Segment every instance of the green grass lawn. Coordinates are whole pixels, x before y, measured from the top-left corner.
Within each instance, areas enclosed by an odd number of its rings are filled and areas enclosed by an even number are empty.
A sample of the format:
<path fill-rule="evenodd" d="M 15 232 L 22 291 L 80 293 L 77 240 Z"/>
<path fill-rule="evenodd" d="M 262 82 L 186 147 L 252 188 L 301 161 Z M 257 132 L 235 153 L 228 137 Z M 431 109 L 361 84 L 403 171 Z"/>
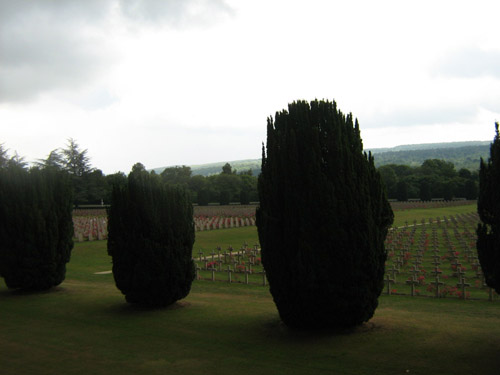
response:
<path fill-rule="evenodd" d="M 410 225 L 416 220 L 419 224 L 423 218 L 426 222 L 430 218 L 435 219 L 440 216 L 441 220 L 444 216 L 447 216 L 472 212 L 477 212 L 477 204 L 466 204 L 468 205 L 452 206 L 448 207 L 432 208 L 418 208 L 405 210 L 395 211 L 395 216 L 393 226 L 398 227 L 405 225 L 406 220 Z"/>
<path fill-rule="evenodd" d="M 67 279 L 51 292 L 30 294 L 8 291 L 2 279 L 0 286 L 0 374 L 257 374 L 498 374 L 500 367 L 500 303 L 483 300 L 465 301 L 454 298 L 439 299 L 402 296 L 381 296 L 375 315 L 369 322 L 351 331 L 338 333 L 292 331 L 282 325 L 267 287 L 196 280 L 188 297 L 166 309 L 142 309 L 129 305 L 115 286 L 112 274 L 94 274 L 111 269 L 111 259 L 106 255 L 106 241 L 76 243 L 68 268 Z M 196 246 L 207 251 L 218 245 L 236 247 L 246 241 L 251 245 L 256 238 L 255 227 L 197 233 Z"/>
<path fill-rule="evenodd" d="M 253 226 L 247 226 L 249 227 L 244 227 L 228 229 L 222 229 L 207 231 L 202 231 L 196 232 L 196 236 L 195 243 L 193 247 L 193 256 L 196 257 L 199 255 L 199 251 L 203 251 L 207 255 L 208 255 L 219 246 L 224 252 L 231 245 L 235 250 L 239 250 L 245 242 L 251 247 L 258 243 L 257 227 Z"/>

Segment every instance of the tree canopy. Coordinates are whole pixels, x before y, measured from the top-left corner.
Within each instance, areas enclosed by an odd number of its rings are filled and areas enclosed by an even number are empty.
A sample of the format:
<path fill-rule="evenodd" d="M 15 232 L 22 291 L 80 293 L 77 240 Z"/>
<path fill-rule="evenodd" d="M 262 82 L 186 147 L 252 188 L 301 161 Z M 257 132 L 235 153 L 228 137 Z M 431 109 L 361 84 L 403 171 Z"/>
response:
<path fill-rule="evenodd" d="M 380 166 L 378 170 L 387 189 L 388 198 L 400 200 L 415 199 L 420 199 L 425 201 L 433 199 L 442 199 L 449 200 L 453 198 L 477 199 L 477 193 L 478 173 L 461 168 L 457 173 L 453 163 L 442 160 L 434 159 L 424 160 L 421 166 L 416 167 L 412 167 L 405 165 L 396 165 L 392 164 Z"/>
<path fill-rule="evenodd" d="M 88 150 L 87 149 L 81 150 L 79 145 L 77 143 L 73 138 L 69 138 L 68 143 L 65 148 L 61 150 L 62 156 L 63 168 L 71 174 L 80 177 L 87 173 L 91 172 L 92 168 L 91 169 L 90 159 L 87 154 Z M 51 154 L 54 152 L 52 150 Z"/>

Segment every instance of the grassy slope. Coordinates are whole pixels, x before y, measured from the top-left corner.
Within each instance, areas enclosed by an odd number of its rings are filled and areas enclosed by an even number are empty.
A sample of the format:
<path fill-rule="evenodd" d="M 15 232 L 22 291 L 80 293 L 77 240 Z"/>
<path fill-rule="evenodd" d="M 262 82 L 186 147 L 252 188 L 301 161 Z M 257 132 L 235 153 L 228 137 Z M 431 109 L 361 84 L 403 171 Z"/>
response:
<path fill-rule="evenodd" d="M 411 374 L 497 374 L 500 367 L 500 304 L 483 301 L 463 301 L 456 299 L 415 298 L 400 296 L 382 296 L 374 318 L 368 323 L 351 332 L 333 334 L 296 332 L 289 330 L 281 324 L 268 289 L 263 287 L 209 282 L 195 282 L 189 297 L 166 310 L 141 310 L 128 305 L 113 283 L 112 275 L 95 275 L 94 272 L 110 269 L 110 258 L 106 255 L 105 242 L 76 243 L 65 283 L 52 292 L 31 295 L 8 292 L 2 280 L 0 287 L 0 374 L 112 374 L 119 373 L 162 374 L 192 374 L 196 373 L 239 374 L 279 373 L 296 374 L 402 374 L 409 370 Z M 199 233 L 196 245 L 212 248 L 212 233 L 217 233 L 222 244 L 228 243 L 223 237 L 228 234 L 235 243 L 250 242 L 248 228 Z"/>

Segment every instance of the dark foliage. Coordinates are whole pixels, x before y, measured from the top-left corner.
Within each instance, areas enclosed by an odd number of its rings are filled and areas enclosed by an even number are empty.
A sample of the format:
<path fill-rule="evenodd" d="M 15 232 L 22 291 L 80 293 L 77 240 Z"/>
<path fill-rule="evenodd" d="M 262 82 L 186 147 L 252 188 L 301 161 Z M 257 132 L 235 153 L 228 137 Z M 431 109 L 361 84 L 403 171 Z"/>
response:
<path fill-rule="evenodd" d="M 404 181 L 399 181 L 396 186 L 396 197 L 398 201 L 407 201 L 408 199 L 408 186 L 406 182 Z"/>
<path fill-rule="evenodd" d="M 242 190 L 240 193 L 240 204 L 242 205 L 246 205 L 250 204 L 250 196 L 248 191 L 246 190 Z"/>
<path fill-rule="evenodd" d="M 487 284 L 500 294 L 500 191 L 499 187 L 500 183 L 500 141 L 498 123 L 495 123 L 496 135 L 490 149 L 490 157 L 487 163 L 481 160 L 479 177 L 480 177 L 479 187 L 478 210 L 481 222 L 478 226 L 477 233 L 478 237 L 477 242 L 478 255 L 485 278 Z"/>
<path fill-rule="evenodd" d="M 9 288 L 17 288 L 31 290 L 45 290 L 58 285 L 65 279 L 66 265 L 69 261 L 73 246 L 72 197 L 71 181 L 68 174 L 53 168 L 45 168 L 44 170 L 32 169 L 29 172 L 22 168 L 14 166 L 0 170 L 0 274 Z"/>
<path fill-rule="evenodd" d="M 194 264 L 192 260 L 192 250 L 194 239 L 193 208 L 187 193 L 183 188 L 163 184 L 159 176 L 146 172 L 142 165 L 136 164 L 129 175 L 127 185 L 114 185 L 111 206 L 108 213 L 109 221 L 108 252 L 113 258 L 113 274 L 117 286 L 126 297 L 127 302 L 154 307 L 166 306 L 188 295 L 194 276 Z"/>
<path fill-rule="evenodd" d="M 477 199 L 477 182 L 479 178 L 477 171 L 472 172 L 463 168 L 457 172 L 453 163 L 442 160 L 434 159 L 429 159 L 424 161 L 421 166 L 415 167 L 391 164 L 378 167 L 378 170 L 387 189 L 387 194 L 389 199 L 394 199 L 403 200 L 419 198 L 424 201 L 428 201 L 432 199 L 440 199 L 449 200 L 456 198 Z M 380 157 L 376 153 L 375 158 Z"/>
<path fill-rule="evenodd" d="M 209 192 L 207 189 L 203 189 L 198 192 L 197 198 L 197 202 L 199 206 L 207 206 L 209 203 Z"/>
<path fill-rule="evenodd" d="M 230 199 L 231 195 L 229 191 L 225 190 L 224 190 L 219 193 L 219 204 L 222 205 L 229 205 L 230 203 Z"/>
<path fill-rule="evenodd" d="M 346 116 L 337 109 L 335 102 L 315 101 L 309 103 L 300 100 L 289 105 L 288 110 L 277 113 L 275 119 L 269 118 L 267 128 L 267 153 L 263 148 L 262 171 L 258 183 L 260 206 L 257 211 L 257 224 L 263 262 L 272 294 L 281 318 L 288 326 L 300 328 L 339 328 L 355 326 L 370 319 L 374 314 L 383 285 L 384 265 L 386 258 L 384 242 L 388 229 L 394 218 L 371 155 L 364 154 L 357 121 L 354 125 L 352 114 Z"/>
<path fill-rule="evenodd" d="M 422 179 L 420 182 L 419 196 L 420 200 L 425 201 L 430 201 L 432 198 L 431 187 L 431 183 L 426 179 Z"/>

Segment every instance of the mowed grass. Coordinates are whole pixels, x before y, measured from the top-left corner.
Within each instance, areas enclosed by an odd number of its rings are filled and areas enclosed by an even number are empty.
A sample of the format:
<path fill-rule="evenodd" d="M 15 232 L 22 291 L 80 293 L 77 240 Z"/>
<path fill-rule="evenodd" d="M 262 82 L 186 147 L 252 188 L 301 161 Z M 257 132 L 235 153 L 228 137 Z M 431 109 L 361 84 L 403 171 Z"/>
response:
<path fill-rule="evenodd" d="M 111 261 L 106 252 L 106 241 L 76 243 L 65 282 L 50 292 L 31 294 L 8 291 L 2 280 L 0 287 L 0 374 L 332 374 L 498 374 L 500 366 L 500 304 L 483 301 L 469 301 L 398 296 L 381 296 L 379 308 L 369 322 L 353 330 L 339 333 L 293 331 L 282 325 L 268 288 L 260 286 L 196 280 L 188 297 L 166 309 L 142 309 L 128 305 L 114 284 L 112 274 L 94 274 L 111 269 Z M 197 245 L 210 249 L 212 244 L 204 244 L 204 237 L 218 232 L 220 246 L 227 246 L 226 233 L 235 244 L 250 242 L 248 227 L 197 233 Z"/>
<path fill-rule="evenodd" d="M 435 208 L 419 208 L 394 211 L 394 220 L 393 227 L 399 227 L 404 226 L 407 221 L 409 225 L 413 225 L 414 219 L 419 224 L 423 218 L 427 223 L 430 217 L 434 220 L 439 216 L 442 220 L 444 216 L 450 217 L 451 215 L 464 214 L 473 212 L 477 212 L 477 204 L 467 204 L 465 205 Z"/>
<path fill-rule="evenodd" d="M 258 240 L 257 229 L 254 225 L 246 227 L 227 229 L 222 229 L 207 231 L 202 231 L 196 232 L 195 242 L 193 248 L 193 256 L 198 258 L 200 250 L 206 255 L 208 255 L 218 247 L 220 247 L 222 252 L 226 251 L 229 246 L 233 247 L 235 250 L 239 250 L 246 241 L 248 247 L 252 247 L 260 242 Z"/>

